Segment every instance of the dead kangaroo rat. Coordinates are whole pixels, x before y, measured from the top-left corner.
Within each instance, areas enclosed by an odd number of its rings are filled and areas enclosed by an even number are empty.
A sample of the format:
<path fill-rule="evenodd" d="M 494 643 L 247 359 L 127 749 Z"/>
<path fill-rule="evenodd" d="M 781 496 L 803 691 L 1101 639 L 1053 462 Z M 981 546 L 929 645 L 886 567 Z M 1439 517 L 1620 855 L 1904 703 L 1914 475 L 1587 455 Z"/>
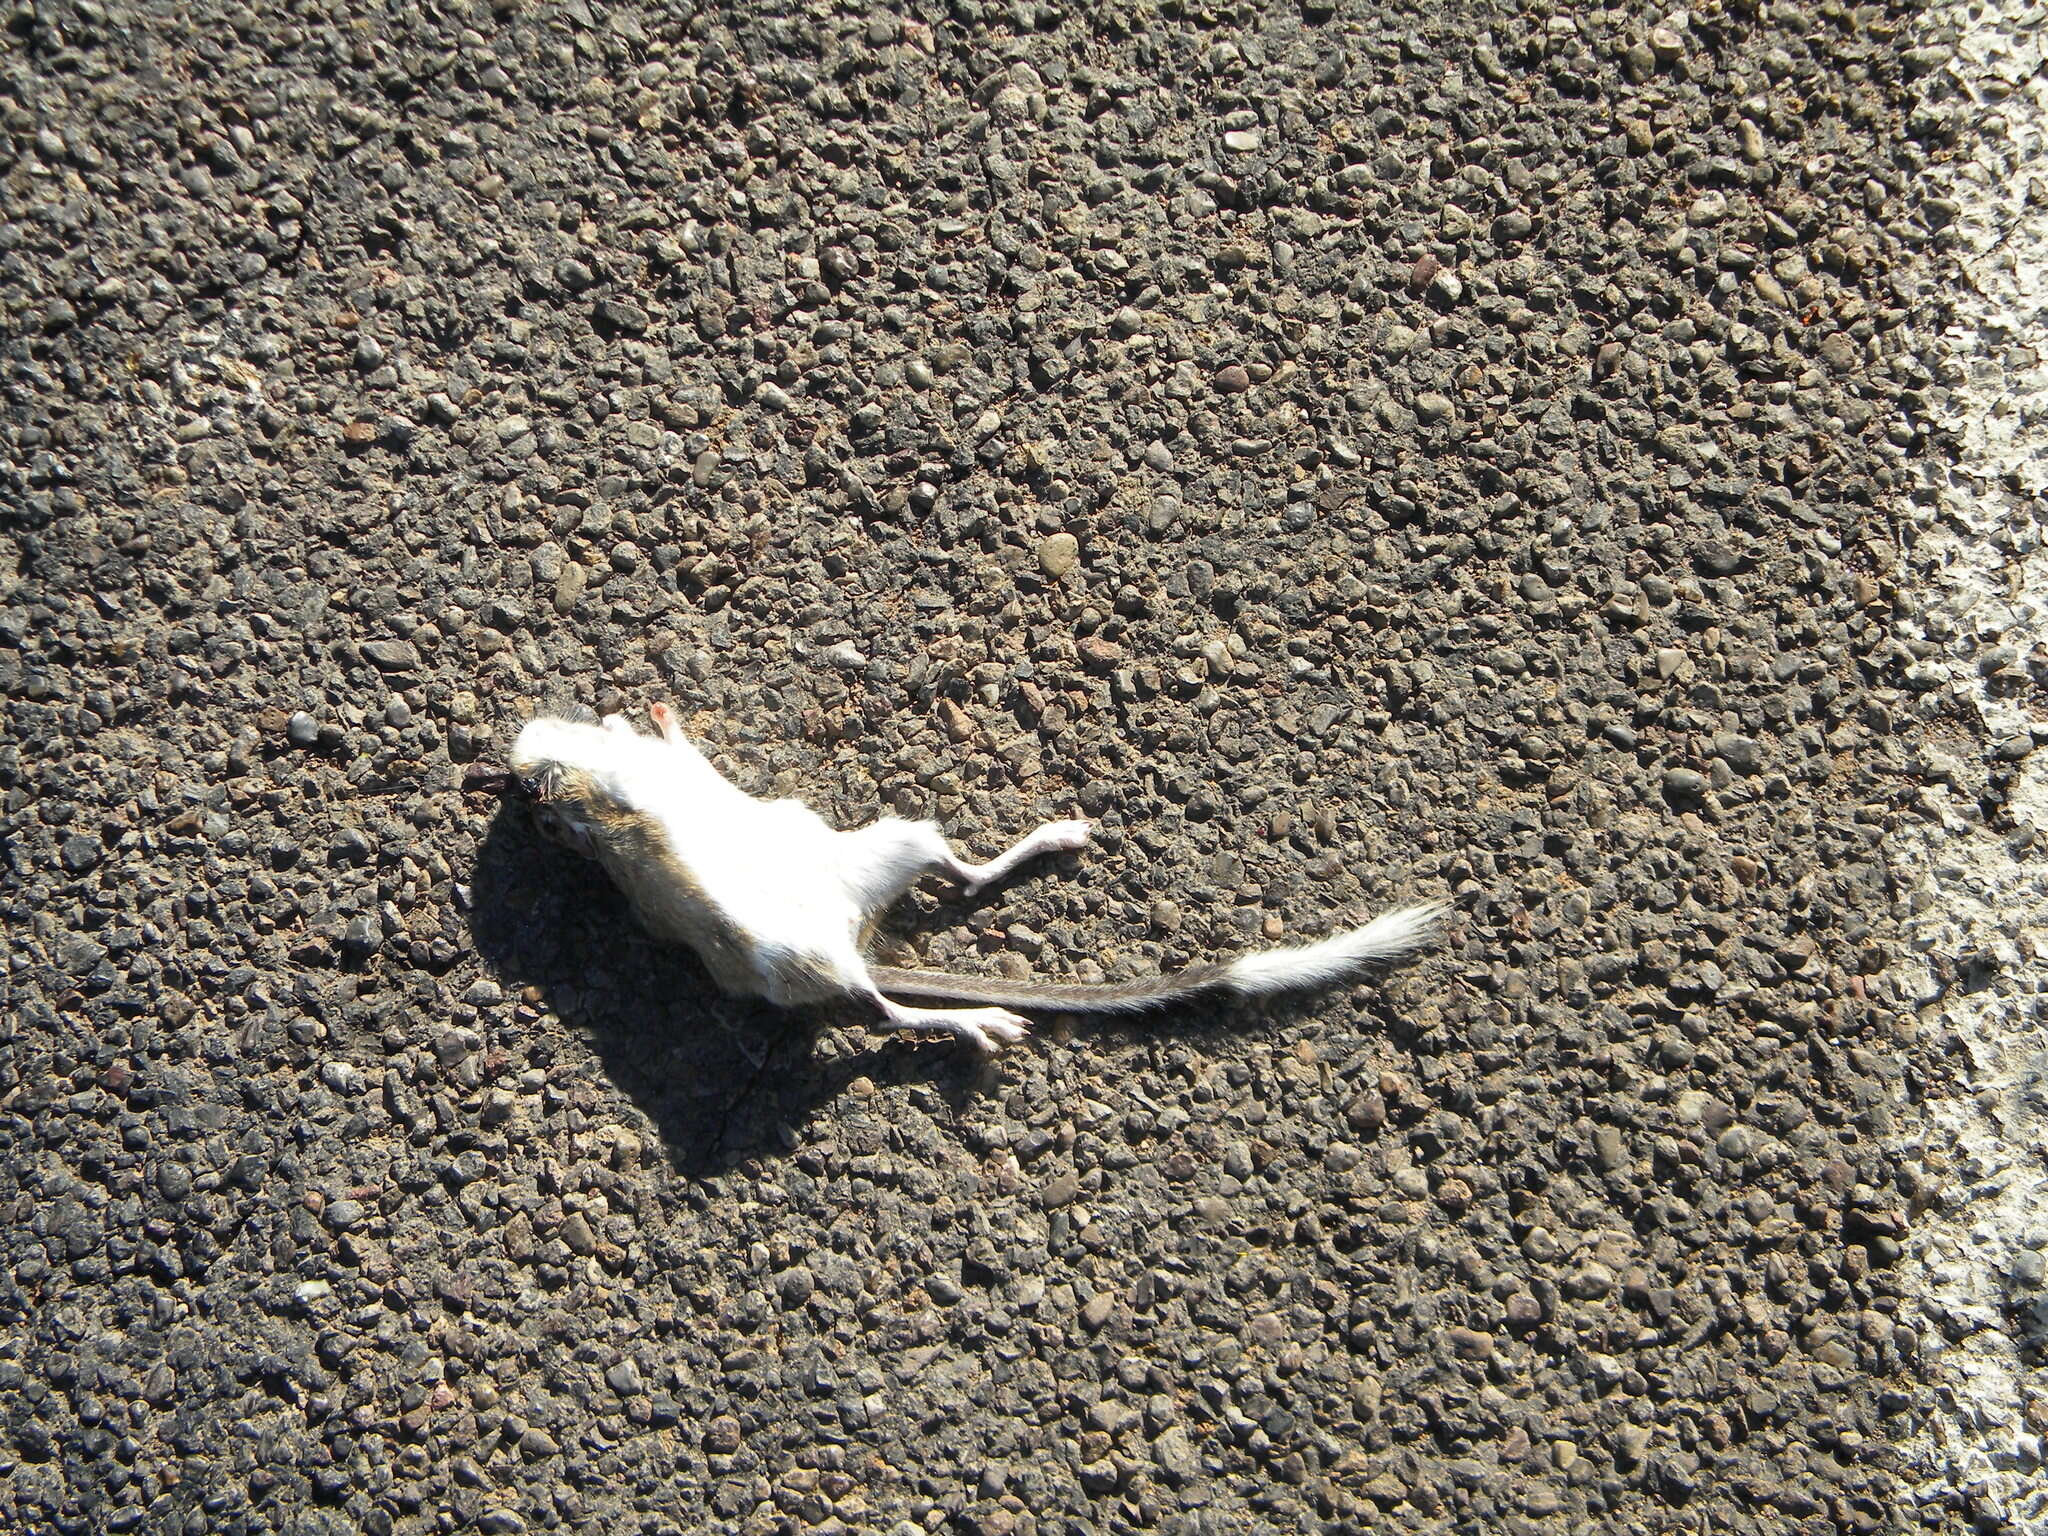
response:
<path fill-rule="evenodd" d="M 724 779 L 682 732 L 672 709 L 657 703 L 650 712 L 659 736 L 641 735 L 617 714 L 599 723 L 552 716 L 535 717 L 517 735 L 507 788 L 529 800 L 542 833 L 604 866 L 652 935 L 691 946 L 723 989 L 791 1006 L 848 997 L 866 1001 L 889 1026 L 956 1037 L 989 1054 L 1024 1037 L 1029 1025 L 1009 1008 L 1105 1013 L 1139 1012 L 1210 991 L 1253 997 L 1324 986 L 1414 954 L 1432 940 L 1447 907 L 1438 901 L 1405 907 L 1315 944 L 1245 956 L 1144 981 L 1099 985 L 1039 983 L 898 969 L 870 964 L 863 950 L 876 919 L 924 874 L 950 876 L 973 894 L 1039 854 L 1083 848 L 1091 831 L 1082 819 L 1045 823 L 988 863 L 969 863 L 954 853 L 935 824 L 888 818 L 856 831 L 837 832 L 797 799 L 758 801 Z M 897 997 L 943 999 L 986 1006 L 947 1008 L 906 1007 Z"/>

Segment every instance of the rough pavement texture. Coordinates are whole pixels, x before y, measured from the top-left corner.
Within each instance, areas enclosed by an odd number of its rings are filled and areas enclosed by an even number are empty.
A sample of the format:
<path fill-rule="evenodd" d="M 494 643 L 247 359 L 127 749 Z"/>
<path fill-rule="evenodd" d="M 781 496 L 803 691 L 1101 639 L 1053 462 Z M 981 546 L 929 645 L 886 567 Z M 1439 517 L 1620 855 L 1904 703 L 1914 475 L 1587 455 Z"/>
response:
<path fill-rule="evenodd" d="M 493 8 L 16 6 L 0 36 L 0 353 L 8 975 L 0 1018 L 0 1525 L 70 1531 L 1321 1530 L 1878 1530 L 1905 1510 L 1962 1529 L 1962 1495 L 1912 1504 L 1895 1444 L 1931 1411 L 1900 1259 L 1931 1182 L 1892 1148 L 1899 1118 L 1960 1045 L 1907 1006 L 1884 834 L 1924 809 L 1922 751 L 1944 742 L 1964 796 L 1995 795 L 1995 742 L 1898 633 L 1897 509 L 1930 442 L 1934 363 L 1914 328 L 1945 282 L 1924 173 L 1956 140 L 1914 103 L 1946 61 L 1905 5 L 1575 9 L 993 5 L 702 10 L 539 1 Z M 846 824 L 892 809 L 932 814 L 976 850 L 1077 805 L 1103 826 L 1098 850 L 975 904 L 924 895 L 899 940 L 928 964 L 1114 977 L 1302 935 L 1412 893 L 1457 896 L 1453 941 L 1415 972 L 1286 1011 L 1044 1031 L 994 1066 L 709 997 L 692 962 L 644 943 L 602 883 L 458 785 L 545 696 L 615 707 L 671 696 L 749 789 L 802 793 Z"/>

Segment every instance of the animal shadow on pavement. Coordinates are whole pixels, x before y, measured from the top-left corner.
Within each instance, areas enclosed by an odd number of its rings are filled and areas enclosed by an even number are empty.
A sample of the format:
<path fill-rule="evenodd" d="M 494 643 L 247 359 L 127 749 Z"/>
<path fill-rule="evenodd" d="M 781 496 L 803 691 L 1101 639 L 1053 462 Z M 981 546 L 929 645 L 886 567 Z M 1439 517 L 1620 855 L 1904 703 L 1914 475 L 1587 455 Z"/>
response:
<path fill-rule="evenodd" d="M 881 1041 L 822 1060 L 816 1035 L 827 1010 L 791 1011 L 721 993 L 692 953 L 653 941 L 638 925 L 624 897 L 598 866 L 541 839 L 522 808 L 501 804 L 485 835 L 472 877 L 471 935 L 480 956 L 508 992 L 533 987 L 562 1025 L 544 1021 L 531 1027 L 553 1031 L 560 1026 L 595 1052 L 607 1080 L 634 1100 L 654 1123 L 679 1174 L 709 1178 L 750 1159 L 780 1157 L 800 1144 L 802 1128 L 820 1108 L 861 1075 L 880 1081 L 923 1080 L 943 1088 L 979 1068 L 957 1050 L 910 1048 Z"/>

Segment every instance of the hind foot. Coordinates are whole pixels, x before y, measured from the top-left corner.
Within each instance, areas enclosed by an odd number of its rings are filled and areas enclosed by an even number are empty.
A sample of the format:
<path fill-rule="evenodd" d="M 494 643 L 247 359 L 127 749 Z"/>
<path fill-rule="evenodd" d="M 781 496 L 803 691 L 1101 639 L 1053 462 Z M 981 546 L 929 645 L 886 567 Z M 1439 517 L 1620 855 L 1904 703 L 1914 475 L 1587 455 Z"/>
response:
<path fill-rule="evenodd" d="M 927 1009 L 911 1007 L 877 996 L 875 1000 L 880 1006 L 889 1025 L 922 1033 L 948 1035 L 972 1046 L 983 1056 L 992 1056 L 1004 1047 L 1021 1041 L 1029 1034 L 1029 1023 L 1024 1018 L 999 1008 L 953 1009 Z"/>

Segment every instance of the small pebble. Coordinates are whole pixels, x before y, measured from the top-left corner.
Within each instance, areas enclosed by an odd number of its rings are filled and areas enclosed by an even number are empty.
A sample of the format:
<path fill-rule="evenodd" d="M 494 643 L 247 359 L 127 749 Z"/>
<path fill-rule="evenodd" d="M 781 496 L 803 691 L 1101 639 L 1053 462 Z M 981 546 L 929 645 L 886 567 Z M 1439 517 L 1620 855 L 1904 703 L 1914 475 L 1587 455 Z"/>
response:
<path fill-rule="evenodd" d="M 1050 579 L 1059 580 L 1075 568 L 1079 559 L 1079 543 L 1074 535 L 1062 532 L 1054 534 L 1041 541 L 1038 548 L 1038 558 L 1041 568 Z"/>
<path fill-rule="evenodd" d="M 1693 798 L 1702 795 L 1707 787 L 1705 776 L 1694 770 L 1683 768 L 1673 768 L 1663 775 L 1663 787 L 1666 794 L 1674 798 Z"/>

